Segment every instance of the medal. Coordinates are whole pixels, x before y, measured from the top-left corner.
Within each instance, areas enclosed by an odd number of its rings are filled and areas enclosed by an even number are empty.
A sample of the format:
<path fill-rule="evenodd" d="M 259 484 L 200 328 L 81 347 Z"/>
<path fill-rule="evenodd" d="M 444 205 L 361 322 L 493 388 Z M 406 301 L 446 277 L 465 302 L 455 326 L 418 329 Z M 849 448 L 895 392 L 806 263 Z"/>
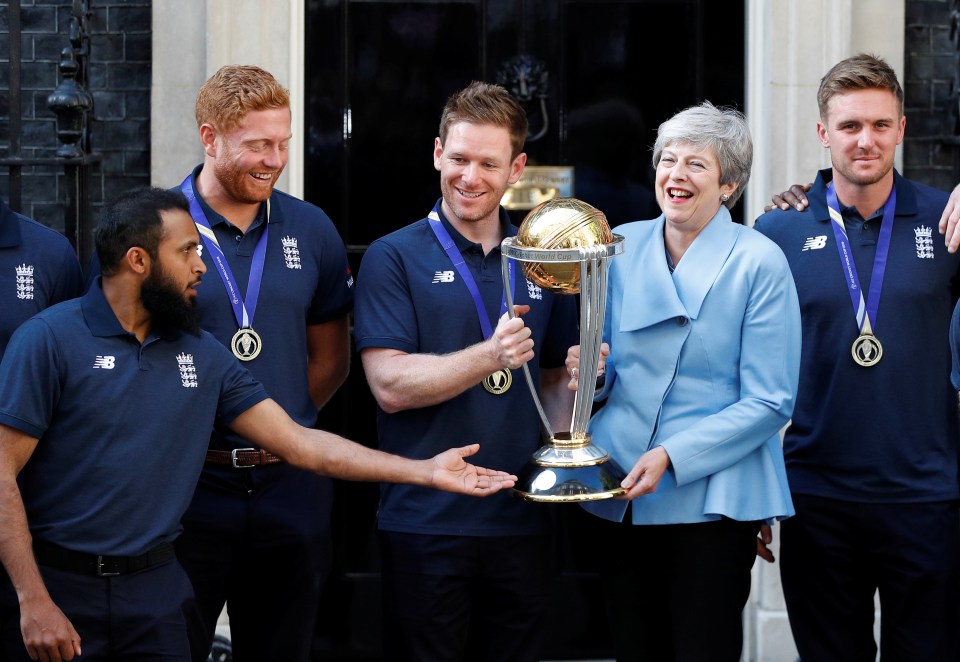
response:
<path fill-rule="evenodd" d="M 508 391 L 512 384 L 512 372 L 507 369 L 501 369 L 482 379 L 482 385 L 486 391 L 494 395 L 500 395 Z"/>
<path fill-rule="evenodd" d="M 256 331 L 250 327 L 245 327 L 238 330 L 231 339 L 231 348 L 234 355 L 241 361 L 250 361 L 256 358 L 260 354 L 262 347 L 262 340 Z"/>
<path fill-rule="evenodd" d="M 869 333 L 862 333 L 854 342 L 852 346 L 851 351 L 854 361 L 859 365 L 865 367 L 871 367 L 877 364 L 881 358 L 883 352 L 882 345 L 876 337 Z"/>
<path fill-rule="evenodd" d="M 455 242 L 441 221 L 439 201 L 428 215 L 430 227 L 444 251 L 461 277 L 470 294 L 475 306 L 482 335 L 485 340 L 492 336 L 494 330 L 488 315 L 478 286 Z M 486 392 L 496 395 L 502 395 L 508 391 L 512 383 L 512 372 L 508 369 L 502 368 L 484 378 L 481 383 Z M 500 315 L 507 313 L 507 295 L 506 284 L 509 280 L 511 295 L 515 287 L 515 277 L 513 263 L 509 262 L 506 269 L 507 276 L 504 282 L 504 292 L 501 298 Z"/>
<path fill-rule="evenodd" d="M 883 353 L 882 345 L 873 334 L 872 324 L 876 322 L 883 279 L 889 251 L 896 200 L 896 189 L 893 188 L 883 208 L 883 214 L 871 278 L 869 293 L 865 302 L 845 226 L 834 187 L 831 181 L 826 188 L 827 203 L 842 266 L 859 330 L 859 335 L 852 345 L 851 352 L 854 362 L 863 367 L 872 367 L 880 361 Z"/>
<path fill-rule="evenodd" d="M 270 205 L 269 198 L 266 202 L 266 219 L 262 233 L 255 246 L 247 286 L 246 297 L 243 296 L 224 253 L 202 207 L 197 199 L 193 186 L 193 175 L 188 175 L 181 185 L 181 190 L 189 202 L 190 212 L 204 245 L 209 249 L 209 253 L 223 284 L 239 328 L 230 341 L 230 347 L 235 357 L 242 361 L 251 361 L 259 355 L 262 348 L 262 339 L 252 327 L 252 322 L 258 301 L 263 274 L 269 229 Z"/>

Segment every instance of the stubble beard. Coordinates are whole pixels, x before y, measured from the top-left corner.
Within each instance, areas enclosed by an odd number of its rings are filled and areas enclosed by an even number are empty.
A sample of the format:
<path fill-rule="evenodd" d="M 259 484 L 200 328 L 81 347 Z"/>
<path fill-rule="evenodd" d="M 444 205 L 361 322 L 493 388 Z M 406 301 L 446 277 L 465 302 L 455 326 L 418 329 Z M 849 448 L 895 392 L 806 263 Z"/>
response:
<path fill-rule="evenodd" d="M 246 180 L 251 176 L 249 172 L 242 170 L 236 166 L 231 154 L 228 150 L 222 159 L 214 160 L 214 174 L 221 187 L 237 202 L 248 204 L 259 204 L 269 199 L 275 185 L 276 180 L 282 172 L 282 168 L 275 173 L 268 189 L 256 189 L 250 190 L 253 185 Z"/>

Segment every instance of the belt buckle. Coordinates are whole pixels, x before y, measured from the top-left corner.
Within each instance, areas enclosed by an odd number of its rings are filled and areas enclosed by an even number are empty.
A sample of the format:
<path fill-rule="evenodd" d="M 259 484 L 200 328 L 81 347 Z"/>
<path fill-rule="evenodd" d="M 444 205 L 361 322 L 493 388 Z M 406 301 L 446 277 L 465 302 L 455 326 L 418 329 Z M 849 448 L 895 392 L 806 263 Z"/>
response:
<path fill-rule="evenodd" d="M 104 564 L 102 555 L 98 555 L 96 563 L 96 572 L 97 576 L 104 577 L 108 577 L 117 576 L 121 574 L 121 573 L 117 571 L 111 572 L 104 572 L 103 570 Z"/>
<path fill-rule="evenodd" d="M 240 464 L 237 456 L 238 452 L 243 452 L 247 451 L 254 452 L 258 449 L 252 448 L 241 448 L 239 449 L 233 449 L 231 452 L 231 463 L 234 468 L 251 468 L 257 465 L 255 464 Z"/>

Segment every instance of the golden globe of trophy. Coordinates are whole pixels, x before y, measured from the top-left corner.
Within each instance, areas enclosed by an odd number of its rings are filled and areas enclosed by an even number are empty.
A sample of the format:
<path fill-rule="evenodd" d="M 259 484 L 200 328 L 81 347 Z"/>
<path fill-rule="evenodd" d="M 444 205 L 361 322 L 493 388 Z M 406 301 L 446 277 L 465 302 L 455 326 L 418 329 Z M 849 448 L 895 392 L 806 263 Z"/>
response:
<path fill-rule="evenodd" d="M 532 455 L 524 468 L 519 471 L 515 492 L 527 500 L 549 502 L 567 502 L 590 501 L 614 497 L 625 492 L 620 484 L 626 474 L 607 452 L 593 443 L 587 431 L 596 384 L 604 318 L 609 259 L 623 252 L 623 238 L 612 233 L 603 212 L 576 198 L 554 198 L 532 209 L 522 223 L 516 237 L 507 237 L 501 244 L 504 287 L 509 315 L 513 316 L 512 292 L 508 280 L 508 259 L 521 261 L 527 279 L 540 287 L 559 294 L 580 294 L 580 362 L 577 391 L 569 430 L 553 432 L 544 412 L 527 365 L 522 366 L 527 383 L 549 438 L 546 444 Z"/>

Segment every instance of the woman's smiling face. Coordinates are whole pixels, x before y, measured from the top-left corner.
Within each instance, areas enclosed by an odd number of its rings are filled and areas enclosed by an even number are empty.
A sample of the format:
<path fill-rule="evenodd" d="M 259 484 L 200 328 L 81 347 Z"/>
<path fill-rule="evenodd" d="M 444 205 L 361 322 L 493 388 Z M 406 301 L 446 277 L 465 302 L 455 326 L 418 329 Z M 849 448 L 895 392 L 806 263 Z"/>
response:
<path fill-rule="evenodd" d="M 736 187 L 735 183 L 720 185 L 721 171 L 717 157 L 711 148 L 684 143 L 674 143 L 666 146 L 661 153 L 656 170 L 655 190 L 657 199 L 668 221 L 685 229 L 694 230 L 702 227 L 711 220 L 720 207 L 722 194 L 730 195 Z"/>

